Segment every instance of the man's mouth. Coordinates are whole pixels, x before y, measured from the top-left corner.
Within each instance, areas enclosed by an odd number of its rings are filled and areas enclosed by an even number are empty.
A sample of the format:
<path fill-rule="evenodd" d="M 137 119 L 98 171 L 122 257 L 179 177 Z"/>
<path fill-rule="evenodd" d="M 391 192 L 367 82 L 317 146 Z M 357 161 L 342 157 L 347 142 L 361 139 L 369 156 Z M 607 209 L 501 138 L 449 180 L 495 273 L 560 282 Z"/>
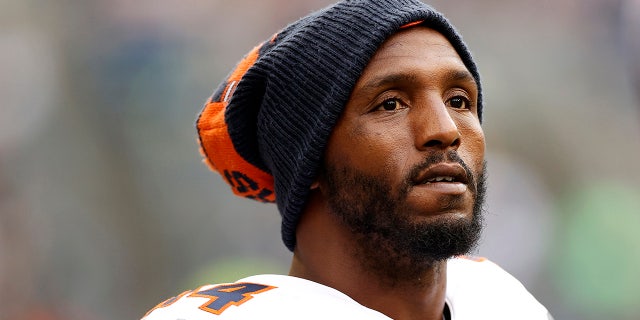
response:
<path fill-rule="evenodd" d="M 425 181 L 424 184 L 427 184 L 435 182 L 454 182 L 456 181 L 454 177 L 448 176 L 440 176 L 438 177 L 430 178 Z"/>
<path fill-rule="evenodd" d="M 429 167 L 423 171 L 413 179 L 413 184 L 418 185 L 440 183 L 459 183 L 467 185 L 469 182 L 465 169 L 457 163 L 439 163 Z"/>

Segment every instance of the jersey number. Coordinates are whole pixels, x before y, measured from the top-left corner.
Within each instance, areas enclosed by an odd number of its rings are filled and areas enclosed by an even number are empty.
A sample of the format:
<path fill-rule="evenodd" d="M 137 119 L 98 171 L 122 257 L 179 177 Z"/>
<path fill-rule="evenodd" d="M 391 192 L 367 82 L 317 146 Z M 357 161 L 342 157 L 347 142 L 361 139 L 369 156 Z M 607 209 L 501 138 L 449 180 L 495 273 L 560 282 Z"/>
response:
<path fill-rule="evenodd" d="M 275 288 L 275 287 L 260 284 L 250 283 L 236 283 L 232 284 L 219 285 L 212 288 L 195 292 L 188 295 L 191 297 L 198 297 L 207 298 L 210 300 L 199 308 L 204 311 L 219 315 L 226 310 L 229 306 L 234 305 L 238 306 L 246 302 L 251 299 L 253 295 Z"/>

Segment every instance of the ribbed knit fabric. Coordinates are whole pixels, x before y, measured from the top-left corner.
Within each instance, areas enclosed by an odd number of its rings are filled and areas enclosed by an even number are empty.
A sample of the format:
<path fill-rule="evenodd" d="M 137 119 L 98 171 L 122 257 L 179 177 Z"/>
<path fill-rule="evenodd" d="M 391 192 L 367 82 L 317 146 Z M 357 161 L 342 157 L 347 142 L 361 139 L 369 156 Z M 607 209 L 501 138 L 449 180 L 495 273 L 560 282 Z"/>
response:
<path fill-rule="evenodd" d="M 203 110 L 197 124 L 203 153 L 211 167 L 221 173 L 237 194 L 268 202 L 273 200 L 273 191 L 282 219 L 282 238 L 288 249 L 293 250 L 295 246 L 295 229 L 309 194 L 310 187 L 317 175 L 328 138 L 364 68 L 383 41 L 403 26 L 416 21 L 443 34 L 451 43 L 476 81 L 479 89 L 478 112 L 482 116 L 482 98 L 478 71 L 467 48 L 451 24 L 439 12 L 417 0 L 353 0 L 343 1 L 296 21 L 262 44 L 243 60 L 230 77 L 221 84 Z M 215 147 L 220 134 L 233 143 L 232 150 Z M 211 134 L 207 130 L 226 127 L 226 132 Z M 242 77 L 237 83 L 230 81 L 235 75 Z"/>

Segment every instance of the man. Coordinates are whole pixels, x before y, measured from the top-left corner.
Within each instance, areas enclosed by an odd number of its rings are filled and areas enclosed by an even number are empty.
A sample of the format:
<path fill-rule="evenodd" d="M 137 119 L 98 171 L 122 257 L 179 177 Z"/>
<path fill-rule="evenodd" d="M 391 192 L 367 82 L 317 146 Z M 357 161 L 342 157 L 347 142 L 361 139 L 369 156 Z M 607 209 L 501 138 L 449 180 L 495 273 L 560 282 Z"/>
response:
<path fill-rule="evenodd" d="M 168 319 L 328 319 L 548 319 L 548 312 L 512 277 L 490 261 L 457 257 L 470 251 L 479 237 L 484 186 L 484 137 L 480 123 L 482 116 L 482 94 L 477 68 L 460 37 L 444 17 L 418 0 L 344 1 L 296 21 L 249 53 L 216 91 L 196 122 L 204 157 L 212 169 L 220 173 L 238 195 L 265 202 L 277 202 L 282 218 L 282 234 L 285 245 L 294 253 L 289 276 L 258 275 L 227 284 L 209 285 L 183 293 L 160 304 L 146 314 L 145 320 Z"/>

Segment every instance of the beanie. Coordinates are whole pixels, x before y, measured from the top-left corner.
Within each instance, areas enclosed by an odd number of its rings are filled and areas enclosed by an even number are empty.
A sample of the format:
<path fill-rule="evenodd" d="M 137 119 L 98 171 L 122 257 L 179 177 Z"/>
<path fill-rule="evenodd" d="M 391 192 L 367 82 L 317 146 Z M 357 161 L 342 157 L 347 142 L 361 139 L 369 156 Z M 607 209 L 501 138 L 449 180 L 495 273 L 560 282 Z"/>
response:
<path fill-rule="evenodd" d="M 291 24 L 249 52 L 219 86 L 205 105 L 196 122 L 201 152 L 207 165 L 222 176 L 236 195 L 264 202 L 276 202 L 282 218 L 281 232 L 283 241 L 289 250 L 293 251 L 296 242 L 295 233 L 296 227 L 321 164 L 327 141 L 349 98 L 353 87 L 376 50 L 386 39 L 404 26 L 420 24 L 438 31 L 448 39 L 475 80 L 478 87 L 478 116 L 482 117 L 482 99 L 479 75 L 470 53 L 454 28 L 441 14 L 419 0 L 345 0 L 311 14 Z"/>

